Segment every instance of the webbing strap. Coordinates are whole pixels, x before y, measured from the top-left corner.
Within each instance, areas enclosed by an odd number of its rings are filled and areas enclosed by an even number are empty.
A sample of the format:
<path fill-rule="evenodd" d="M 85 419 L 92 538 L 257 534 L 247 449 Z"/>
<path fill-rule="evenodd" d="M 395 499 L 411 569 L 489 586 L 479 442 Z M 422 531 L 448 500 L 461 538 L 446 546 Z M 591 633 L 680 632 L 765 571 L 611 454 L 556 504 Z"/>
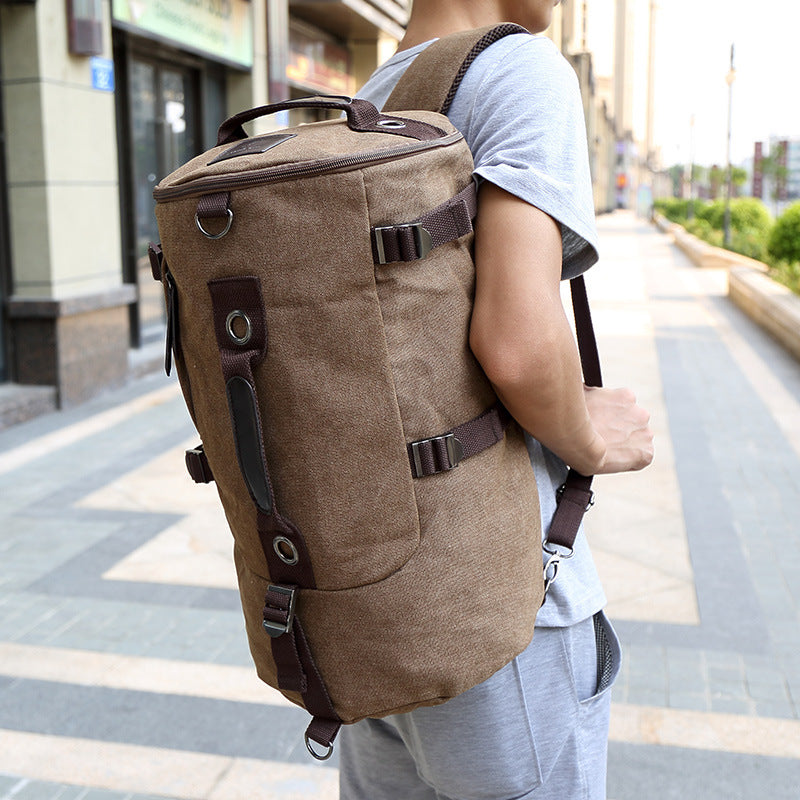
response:
<path fill-rule="evenodd" d="M 499 401 L 480 415 L 440 435 L 409 443 L 407 447 L 412 474 L 417 479 L 453 469 L 463 460 L 479 453 L 502 440 L 511 417 Z"/>
<path fill-rule="evenodd" d="M 371 232 L 374 262 L 380 264 L 414 261 L 423 258 L 433 249 L 448 242 L 454 241 L 473 231 L 472 221 L 477 213 L 477 192 L 476 185 L 473 181 L 456 195 L 425 214 L 412 221 L 395 225 L 373 227 Z"/>
<path fill-rule="evenodd" d="M 571 551 L 573 547 L 583 516 L 593 502 L 592 477 L 583 475 L 570 468 L 565 482 L 559 492 L 559 501 L 547 535 L 548 543 L 558 545 Z M 598 351 L 584 279 L 582 275 L 570 281 L 570 284 L 578 345 L 585 385 L 602 387 L 602 376 Z"/>
<path fill-rule="evenodd" d="M 463 77 L 471 64 L 480 53 L 496 41 L 508 35 L 527 32 L 524 28 L 509 23 L 461 32 L 444 37 L 434 42 L 416 57 L 396 85 L 383 107 L 384 111 L 396 111 L 412 109 L 437 111 L 446 114 Z"/>

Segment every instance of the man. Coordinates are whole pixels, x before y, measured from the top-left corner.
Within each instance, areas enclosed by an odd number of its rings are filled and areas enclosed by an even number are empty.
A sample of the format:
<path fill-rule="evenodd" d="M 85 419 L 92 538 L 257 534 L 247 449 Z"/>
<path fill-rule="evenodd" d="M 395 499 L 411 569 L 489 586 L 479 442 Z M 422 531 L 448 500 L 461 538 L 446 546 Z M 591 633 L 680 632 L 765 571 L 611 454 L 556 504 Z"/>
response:
<path fill-rule="evenodd" d="M 568 465 L 585 475 L 639 470 L 651 462 L 653 450 L 649 419 L 630 391 L 584 387 L 574 339 L 561 302 L 560 281 L 582 273 L 597 260 L 593 206 L 582 105 L 576 75 L 546 37 L 517 34 L 497 42 L 478 57 L 467 72 L 448 114 L 472 149 L 480 189 L 475 241 L 476 289 L 469 344 L 502 401 L 525 430 L 539 493 L 545 533 Z M 490 679 L 442 705 L 344 727 L 341 736 L 341 800 L 531 800 L 605 797 L 605 771 L 611 684 L 619 668 L 619 645 L 602 609 L 605 599 L 583 533 L 579 534 L 573 558 L 564 563 L 536 619 L 536 632 L 529 648 Z M 380 106 L 414 57 L 432 40 L 458 31 L 511 21 L 539 33 L 550 24 L 555 0 L 415 0 L 406 33 L 395 56 L 374 74 L 359 94 Z"/>

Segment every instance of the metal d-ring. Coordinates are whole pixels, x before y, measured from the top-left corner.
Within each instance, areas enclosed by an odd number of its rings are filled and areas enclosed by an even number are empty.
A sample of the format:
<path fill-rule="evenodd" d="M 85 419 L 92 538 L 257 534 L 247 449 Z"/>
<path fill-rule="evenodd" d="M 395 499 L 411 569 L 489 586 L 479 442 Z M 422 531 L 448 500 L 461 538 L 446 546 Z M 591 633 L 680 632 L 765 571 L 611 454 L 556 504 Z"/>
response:
<path fill-rule="evenodd" d="M 247 344 L 251 338 L 253 332 L 251 320 L 245 312 L 237 309 L 230 312 L 227 316 L 225 325 L 227 333 L 234 343 L 238 345 L 242 345 Z M 243 320 L 245 327 L 245 333 L 241 336 L 237 335 L 233 328 L 233 323 L 239 319 Z"/>
<path fill-rule="evenodd" d="M 295 566 L 299 561 L 299 554 L 297 549 L 291 540 L 284 536 L 276 536 L 273 540 L 273 548 L 280 560 L 289 566 Z M 282 550 L 282 547 L 288 548 L 289 554 Z"/>
<path fill-rule="evenodd" d="M 325 753 L 323 754 L 317 753 L 313 748 L 307 732 L 305 735 L 305 743 L 308 751 L 312 757 L 320 761 L 324 761 L 329 759 L 333 752 L 333 745 L 329 744 Z"/>
<path fill-rule="evenodd" d="M 406 123 L 401 120 L 397 119 L 382 119 L 377 122 L 379 126 L 390 129 L 401 129 L 406 127 Z"/>
<path fill-rule="evenodd" d="M 214 240 L 222 239 L 231 229 L 233 218 L 233 211 L 229 208 L 226 209 L 227 219 L 227 224 L 221 232 L 216 234 L 209 233 L 203 226 L 198 214 L 195 214 L 195 219 L 196 225 L 200 232 L 209 239 Z"/>

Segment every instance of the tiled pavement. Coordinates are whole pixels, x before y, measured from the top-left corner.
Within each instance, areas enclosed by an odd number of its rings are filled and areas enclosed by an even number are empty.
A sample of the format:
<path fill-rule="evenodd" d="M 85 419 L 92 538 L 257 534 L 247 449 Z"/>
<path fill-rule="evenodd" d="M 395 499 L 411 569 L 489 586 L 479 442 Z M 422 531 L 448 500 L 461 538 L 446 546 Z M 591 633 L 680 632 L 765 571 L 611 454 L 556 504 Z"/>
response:
<path fill-rule="evenodd" d="M 182 470 L 182 450 L 196 441 L 174 382 L 155 375 L 82 407 L 0 431 L 0 800 L 140 800 L 162 797 L 220 800 L 336 798 L 336 762 L 312 763 L 301 744 L 306 715 L 285 703 L 253 676 L 234 585 L 229 536 L 212 487 L 194 487 Z M 800 367 L 727 303 L 724 274 L 695 270 L 657 231 L 623 213 L 600 220 L 603 259 L 589 281 L 608 385 L 631 384 L 651 411 L 658 438 L 657 462 L 646 473 L 598 479 L 598 502 L 587 520 L 625 653 L 623 673 L 615 690 L 608 795 L 616 800 L 800 798 Z"/>

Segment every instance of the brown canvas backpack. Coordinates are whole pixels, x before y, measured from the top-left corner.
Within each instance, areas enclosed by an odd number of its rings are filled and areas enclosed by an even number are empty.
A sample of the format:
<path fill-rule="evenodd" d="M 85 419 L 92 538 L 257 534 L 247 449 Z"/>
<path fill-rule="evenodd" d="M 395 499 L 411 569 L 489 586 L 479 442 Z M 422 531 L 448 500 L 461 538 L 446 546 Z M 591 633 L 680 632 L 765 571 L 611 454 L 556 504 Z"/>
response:
<path fill-rule="evenodd" d="M 472 223 L 477 208 L 472 157 L 464 140 L 444 114 L 469 63 L 496 38 L 522 30 L 510 25 L 443 39 L 422 54 L 418 66 L 389 99 L 394 108 L 437 108 L 382 114 L 364 99 L 320 97 L 247 110 L 221 124 L 217 145 L 162 180 L 154 191 L 161 245 L 150 246 L 154 276 L 164 283 L 168 314 L 167 370 L 173 355 L 183 393 L 203 444 L 187 454 L 187 466 L 195 481 L 215 480 L 234 539 L 234 554 L 251 652 L 260 677 L 313 715 L 305 740 L 315 758 L 328 757 L 339 725 L 441 703 L 491 676 L 528 646 L 544 593 L 538 496 L 521 429 L 502 407 L 467 344 L 473 294 Z M 296 107 L 341 109 L 346 119 L 315 123 L 248 138 L 241 125 L 257 117 Z M 571 474 L 550 540 L 569 548 L 590 495 L 589 480 Z M 563 550 L 552 548 L 551 578 Z"/>

